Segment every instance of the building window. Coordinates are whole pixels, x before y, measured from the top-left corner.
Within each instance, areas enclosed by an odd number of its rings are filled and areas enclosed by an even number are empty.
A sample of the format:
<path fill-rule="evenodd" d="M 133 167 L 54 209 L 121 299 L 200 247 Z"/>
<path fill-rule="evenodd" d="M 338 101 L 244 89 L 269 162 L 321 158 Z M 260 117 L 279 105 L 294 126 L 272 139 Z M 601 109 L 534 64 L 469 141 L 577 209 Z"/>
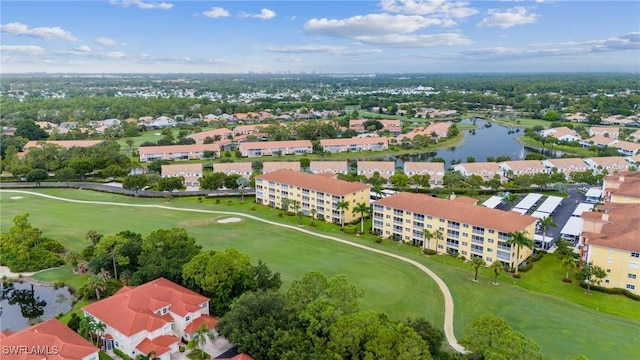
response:
<path fill-rule="evenodd" d="M 190 316 L 188 314 L 185 318 L 185 321 L 189 321 L 190 320 Z"/>
<path fill-rule="evenodd" d="M 635 290 L 635 285 L 631 284 L 626 284 L 626 289 L 631 290 Z"/>
<path fill-rule="evenodd" d="M 167 308 L 163 308 L 162 311 L 163 314 L 166 314 L 167 312 Z"/>
<path fill-rule="evenodd" d="M 606 271 L 607 273 L 611 273 L 611 270 L 610 269 L 606 269 Z"/>
<path fill-rule="evenodd" d="M 631 252 L 631 257 L 640 258 L 640 252 Z"/>
<path fill-rule="evenodd" d="M 609 279 L 605 279 L 605 283 L 608 284 L 610 283 L 610 280 Z"/>
<path fill-rule="evenodd" d="M 629 273 L 628 276 L 628 278 L 632 279 L 636 279 L 637 277 L 637 275 L 635 274 Z"/>

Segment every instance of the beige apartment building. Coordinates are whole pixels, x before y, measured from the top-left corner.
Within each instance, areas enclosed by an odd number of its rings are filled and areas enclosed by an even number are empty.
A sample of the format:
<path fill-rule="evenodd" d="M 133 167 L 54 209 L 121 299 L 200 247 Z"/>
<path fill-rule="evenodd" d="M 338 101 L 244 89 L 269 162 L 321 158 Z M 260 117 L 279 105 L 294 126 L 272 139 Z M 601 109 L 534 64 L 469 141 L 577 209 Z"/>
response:
<path fill-rule="evenodd" d="M 520 250 L 519 258 L 516 258 L 516 248 L 507 244 L 511 232 L 523 231 L 533 240 L 537 218 L 509 211 L 496 210 L 479 206 L 466 197 L 454 197 L 450 200 L 435 198 L 427 195 L 402 192 L 373 202 L 373 231 L 387 238 L 391 238 L 442 253 L 461 255 L 467 257 L 482 257 L 488 265 L 497 260 L 508 266 L 518 266 L 532 254 L 532 250 L 525 247 Z M 424 236 L 425 229 L 432 233 L 441 232 L 439 237 L 428 238 Z"/>
<path fill-rule="evenodd" d="M 292 201 L 298 201 L 301 211 L 306 215 L 311 215 L 311 209 L 315 209 L 317 219 L 335 223 L 349 223 L 360 219 L 360 213 L 353 214 L 353 210 L 358 203 L 369 203 L 370 191 L 370 186 L 362 183 L 344 181 L 329 177 L 285 169 L 282 169 L 256 177 L 256 203 L 282 209 L 282 201 L 286 198 Z M 346 201 L 349 205 L 349 209 L 338 209 L 338 202 Z"/>

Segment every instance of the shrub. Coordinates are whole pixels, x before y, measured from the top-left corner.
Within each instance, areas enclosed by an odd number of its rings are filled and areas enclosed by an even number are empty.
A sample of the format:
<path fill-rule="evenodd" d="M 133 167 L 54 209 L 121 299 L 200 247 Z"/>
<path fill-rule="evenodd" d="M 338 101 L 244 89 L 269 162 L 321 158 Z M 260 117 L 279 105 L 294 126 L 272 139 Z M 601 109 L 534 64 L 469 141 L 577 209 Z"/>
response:
<path fill-rule="evenodd" d="M 220 199 L 219 198 L 215 200 L 215 204 L 220 204 Z"/>
<path fill-rule="evenodd" d="M 55 290 L 56 289 L 61 288 L 65 286 L 65 282 L 62 280 L 57 280 L 59 281 L 55 281 L 53 285 Z"/>
<path fill-rule="evenodd" d="M 636 295 L 625 289 L 619 288 L 608 288 L 592 284 L 590 288 L 592 291 L 596 291 L 605 293 L 610 294 L 623 295 L 631 299 L 636 301 L 640 301 L 640 295 Z M 580 282 L 580 286 L 586 289 L 588 285 L 584 282 Z"/>
<path fill-rule="evenodd" d="M 114 348 L 113 351 L 114 353 L 124 360 L 134 360 L 129 356 L 127 355 L 122 351 L 120 349 Z"/>
<path fill-rule="evenodd" d="M 424 249 L 423 252 L 425 255 L 435 255 L 438 253 L 434 250 L 430 249 Z"/>
<path fill-rule="evenodd" d="M 198 196 L 197 198 L 198 202 L 202 202 L 203 201 L 202 196 Z"/>
<path fill-rule="evenodd" d="M 526 265 L 522 266 L 519 267 L 519 272 L 526 272 L 530 271 L 533 267 L 533 263 L 532 262 L 528 262 Z"/>
<path fill-rule="evenodd" d="M 519 274 L 513 274 L 512 277 L 518 279 L 522 278 L 521 277 L 521 275 Z"/>
<path fill-rule="evenodd" d="M 539 252 L 532 256 L 531 259 L 532 262 L 536 262 L 542 259 L 545 253 L 546 252 Z"/>
<path fill-rule="evenodd" d="M 376 238 L 375 242 L 379 244 L 382 243 L 382 238 Z"/>
<path fill-rule="evenodd" d="M 185 346 L 179 346 L 179 352 L 183 353 L 186 349 Z"/>
<path fill-rule="evenodd" d="M 253 204 L 250 209 L 251 211 L 255 211 L 256 209 L 256 208 Z"/>
<path fill-rule="evenodd" d="M 355 234 L 357 230 L 357 227 L 352 225 L 348 225 L 344 227 L 344 232 L 347 234 Z"/>
<path fill-rule="evenodd" d="M 458 257 L 458 258 L 463 261 L 467 260 L 466 259 L 465 256 L 461 255 Z"/>

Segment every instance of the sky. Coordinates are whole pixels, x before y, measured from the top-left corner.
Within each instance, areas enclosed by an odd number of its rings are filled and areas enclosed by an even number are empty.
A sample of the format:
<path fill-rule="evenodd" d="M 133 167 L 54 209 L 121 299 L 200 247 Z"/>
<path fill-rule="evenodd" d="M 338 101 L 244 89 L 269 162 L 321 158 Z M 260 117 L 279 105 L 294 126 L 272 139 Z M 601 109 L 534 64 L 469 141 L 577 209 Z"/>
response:
<path fill-rule="evenodd" d="M 99 0 L 55 1 L 1 0 L 0 5 L 0 73 L 37 72 L 62 73 L 321 73 L 450 73 L 613 72 L 640 72 L 640 1 L 539 0 L 535 1 L 376 0 L 270 1 Z"/>

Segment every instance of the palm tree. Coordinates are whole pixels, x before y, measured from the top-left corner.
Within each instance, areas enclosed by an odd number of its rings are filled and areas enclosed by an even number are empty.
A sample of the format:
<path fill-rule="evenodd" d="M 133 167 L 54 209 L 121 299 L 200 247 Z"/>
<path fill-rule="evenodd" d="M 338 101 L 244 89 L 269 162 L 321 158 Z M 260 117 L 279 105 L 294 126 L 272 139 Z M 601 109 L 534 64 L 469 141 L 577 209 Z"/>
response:
<path fill-rule="evenodd" d="M 545 238 L 546 236 L 546 231 L 548 227 L 557 227 L 557 223 L 554 223 L 553 219 L 551 216 L 547 216 L 538 220 L 538 222 L 542 228 L 543 238 L 543 243 L 542 245 L 544 249 Z"/>
<path fill-rule="evenodd" d="M 291 204 L 291 200 L 288 198 L 286 197 L 281 200 L 282 210 L 285 210 L 283 211 L 288 212 L 289 207 Z"/>
<path fill-rule="evenodd" d="M 349 210 L 350 206 L 350 204 L 349 202 L 345 200 L 341 200 L 336 204 L 337 209 L 341 210 L 341 227 L 344 227 L 344 223 L 345 219 L 344 212 L 345 211 Z"/>
<path fill-rule="evenodd" d="M 442 231 L 439 230 L 439 229 L 435 229 L 437 230 L 434 230 L 433 235 L 436 239 L 436 254 L 438 251 L 438 244 L 439 240 L 443 235 Z"/>
<path fill-rule="evenodd" d="M 513 204 L 519 199 L 519 196 L 517 194 L 513 193 L 506 193 L 503 198 L 503 200 L 509 203 L 509 208 L 510 210 L 513 208 Z"/>
<path fill-rule="evenodd" d="M 101 295 L 100 297 L 101 292 L 105 290 L 106 286 L 106 280 L 103 276 L 99 274 L 95 274 L 90 277 L 89 278 L 87 282 L 87 288 L 95 291 L 97 300 L 101 300 Z"/>
<path fill-rule="evenodd" d="M 199 328 L 192 334 L 191 339 L 187 345 L 187 348 L 192 350 L 196 349 L 200 350 L 201 360 L 205 358 L 203 349 L 207 339 L 211 340 L 213 342 L 215 338 L 214 334 L 207 328 L 206 324 L 201 324 Z"/>
<path fill-rule="evenodd" d="M 361 233 L 364 233 L 364 220 L 367 215 L 371 213 L 371 209 L 370 206 L 363 202 L 361 203 L 357 203 L 353 210 L 354 215 L 359 213 L 361 217 Z"/>
<path fill-rule="evenodd" d="M 373 184 L 371 188 L 371 192 L 372 192 L 380 198 L 384 197 L 383 196 L 383 192 L 384 188 L 379 184 Z"/>
<path fill-rule="evenodd" d="M 303 214 L 301 210 L 301 206 L 300 201 L 296 200 L 292 200 L 292 202 L 291 202 L 294 209 L 295 214 L 298 216 L 299 221 L 298 222 L 300 226 L 302 217 Z"/>
<path fill-rule="evenodd" d="M 517 231 L 509 233 L 510 239 L 505 243 L 509 245 L 516 246 L 515 274 L 518 275 L 518 263 L 520 250 L 523 246 L 533 250 L 533 240 L 527 237 L 527 233 L 524 231 Z"/>
<path fill-rule="evenodd" d="M 491 266 L 494 272 L 494 278 L 493 285 L 498 285 L 497 278 L 503 268 L 503 264 L 499 261 L 494 261 Z"/>
<path fill-rule="evenodd" d="M 311 225 L 313 227 L 317 226 L 316 225 L 315 221 L 317 213 L 317 210 L 315 208 L 311 208 L 313 209 L 310 209 L 310 214 L 312 218 Z"/>
<path fill-rule="evenodd" d="M 106 329 L 106 324 L 102 322 L 96 322 L 94 327 L 94 331 L 96 335 L 96 346 L 100 348 L 100 342 L 103 338 L 103 335 Z"/>
<path fill-rule="evenodd" d="M 427 245 L 426 246 L 427 249 L 430 249 L 430 242 L 432 238 L 433 240 L 434 234 L 435 236 L 434 232 L 424 229 L 423 232 L 423 236 L 426 241 Z M 424 245 L 423 248 L 425 247 Z"/>
<path fill-rule="evenodd" d="M 479 267 L 486 263 L 484 261 L 481 257 L 477 256 L 473 256 L 471 260 L 471 265 L 474 269 L 475 271 L 475 275 L 473 281 L 476 282 L 477 282 L 478 274 Z"/>
<path fill-rule="evenodd" d="M 573 256 L 573 254 L 571 254 L 565 258 L 564 259 L 562 263 L 566 270 L 565 278 L 564 282 L 568 282 L 569 277 L 569 273 L 572 272 L 573 273 L 577 268 L 578 261 L 577 261 L 576 257 Z"/>
<path fill-rule="evenodd" d="M 85 338 L 89 340 L 93 345 L 93 333 L 96 327 L 96 323 L 93 317 L 91 316 L 86 316 L 81 319 L 79 328 L 78 329 L 78 333 Z"/>

